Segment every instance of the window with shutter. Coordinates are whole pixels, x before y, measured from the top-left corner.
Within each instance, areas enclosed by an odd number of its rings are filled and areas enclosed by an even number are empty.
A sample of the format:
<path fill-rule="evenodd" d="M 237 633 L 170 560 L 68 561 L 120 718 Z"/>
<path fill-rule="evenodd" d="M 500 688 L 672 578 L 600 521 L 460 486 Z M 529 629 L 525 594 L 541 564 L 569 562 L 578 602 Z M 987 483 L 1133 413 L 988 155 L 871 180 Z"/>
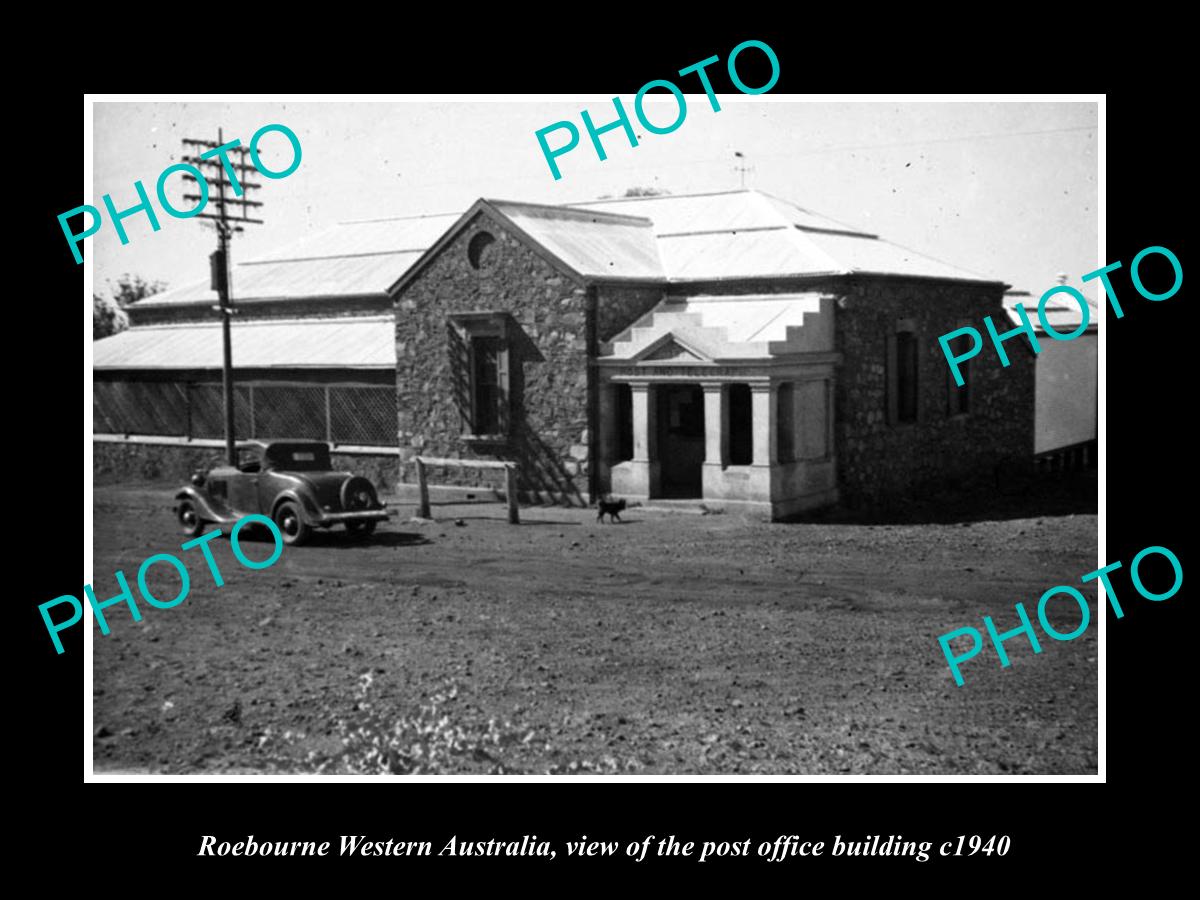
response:
<path fill-rule="evenodd" d="M 963 360 L 958 363 L 958 370 L 963 382 L 961 388 L 957 383 L 950 368 L 946 368 L 947 388 L 947 415 L 951 417 L 968 414 L 970 405 L 971 385 L 970 360 Z M 969 335 L 961 335 L 948 342 L 950 351 L 954 355 L 964 355 L 970 348 Z"/>
<path fill-rule="evenodd" d="M 460 411 L 464 439 L 501 440 L 508 434 L 510 418 L 510 345 L 507 313 L 474 313 L 451 316 L 451 358 L 456 386 L 455 395 Z"/>
<path fill-rule="evenodd" d="M 887 387 L 886 398 L 888 423 L 892 424 L 917 422 L 919 418 L 919 345 L 918 336 L 912 320 L 900 320 L 893 331 L 887 335 L 886 356 Z"/>

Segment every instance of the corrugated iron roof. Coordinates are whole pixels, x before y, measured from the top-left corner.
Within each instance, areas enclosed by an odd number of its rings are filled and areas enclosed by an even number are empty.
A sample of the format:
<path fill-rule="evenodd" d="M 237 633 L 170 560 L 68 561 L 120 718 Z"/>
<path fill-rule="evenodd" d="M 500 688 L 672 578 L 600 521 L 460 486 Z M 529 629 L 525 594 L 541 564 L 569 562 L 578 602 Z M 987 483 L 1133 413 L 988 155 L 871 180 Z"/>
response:
<path fill-rule="evenodd" d="M 743 189 L 734 191 L 684 195 L 665 195 L 582 202 L 572 206 L 648 217 L 654 222 L 655 235 L 690 234 L 717 231 L 738 231 L 757 228 L 778 228 L 787 225 L 804 228 L 866 233 L 795 205 L 789 201 L 756 190 Z"/>
<path fill-rule="evenodd" d="M 777 211 L 764 202 L 756 202 L 754 193 L 739 191 L 728 193 L 681 195 L 667 195 L 587 202 L 573 205 L 578 207 L 646 217 L 652 220 L 655 234 L 690 234 L 699 232 L 739 230 L 750 228 L 778 227 L 784 224 Z"/>
<path fill-rule="evenodd" d="M 799 274 L 838 273 L 842 271 L 838 261 L 826 255 L 815 245 L 797 239 L 798 232 L 787 227 L 767 230 L 687 234 L 659 239 L 659 249 L 668 277 L 674 280 L 690 280 L 782 276 Z"/>
<path fill-rule="evenodd" d="M 897 245 L 884 239 L 812 232 L 798 232 L 799 237 L 817 247 L 838 261 L 845 273 L 912 276 L 988 282 L 996 280 Z"/>
<path fill-rule="evenodd" d="M 1057 294 L 1048 299 L 1043 311 L 1046 321 L 1054 330 L 1065 333 L 1075 330 L 1082 321 L 1083 312 L 1076 300 Z M 1039 331 L 1044 331 L 1037 313 L 1040 297 L 1035 297 L 1027 292 L 1012 292 L 1003 296 L 1003 302 L 1009 317 L 1014 325 L 1020 325 L 1021 321 L 1015 309 L 1017 304 L 1022 305 L 1035 329 Z M 1098 327 L 1099 311 L 1092 299 L 1085 297 L 1089 312 L 1088 330 L 1094 330 Z"/>
<path fill-rule="evenodd" d="M 458 214 L 433 215 L 344 222 L 283 248 L 235 263 L 232 274 L 234 296 L 243 300 L 290 298 L 356 296 L 373 294 L 384 295 L 390 285 L 457 219 Z M 207 279 L 154 295 L 142 303 L 147 306 L 165 303 L 215 302 L 217 298 Z"/>
<path fill-rule="evenodd" d="M 795 226 L 803 230 L 842 232 L 861 235 L 865 237 L 873 237 L 877 236 L 858 228 L 838 221 L 818 213 L 803 208 L 788 200 L 763 192 L 757 192 L 777 212 Z"/>
<path fill-rule="evenodd" d="M 743 190 L 733 192 L 629 198 L 554 206 L 498 201 L 489 201 L 537 242 L 585 277 L 617 277 L 651 280 L 686 280 L 858 273 L 915 276 L 986 281 L 990 279 L 904 248 L 762 192 Z M 348 221 L 280 250 L 235 263 L 232 277 L 235 297 L 247 300 L 384 294 L 460 218 L 460 213 Z M 149 297 L 142 305 L 216 301 L 207 279 Z"/>
<path fill-rule="evenodd" d="M 327 319 L 236 321 L 232 328 L 232 356 L 236 368 L 394 368 L 396 364 L 394 320 L 389 316 Z M 220 369 L 222 365 L 222 340 L 220 323 L 215 322 L 136 327 L 93 343 L 94 369 Z"/>
<path fill-rule="evenodd" d="M 255 257 L 254 261 L 322 258 L 415 250 L 419 252 L 429 248 L 457 219 L 462 212 L 429 215 L 346 221 L 308 237 L 288 247 Z"/>
<path fill-rule="evenodd" d="M 518 227 L 578 273 L 593 277 L 613 277 L 654 280 L 663 278 L 663 271 L 650 220 L 626 215 L 615 215 L 596 210 L 577 210 L 566 207 L 523 204 L 504 201 L 488 201 Z"/>
<path fill-rule="evenodd" d="M 722 193 L 631 198 L 574 204 L 580 208 L 645 215 L 653 220 L 666 275 L 669 280 L 686 280 L 831 274 L 875 274 L 985 281 L 992 279 L 880 239 L 873 235 L 759 191 L 743 190 Z"/>
<path fill-rule="evenodd" d="M 231 275 L 233 294 L 238 300 L 258 300 L 311 297 L 334 297 L 384 294 L 394 272 L 406 270 L 422 251 L 405 252 L 353 257 L 337 257 L 239 263 Z M 205 301 L 216 303 L 217 296 L 207 280 L 152 296 L 141 302 L 143 308 L 153 305 Z"/>

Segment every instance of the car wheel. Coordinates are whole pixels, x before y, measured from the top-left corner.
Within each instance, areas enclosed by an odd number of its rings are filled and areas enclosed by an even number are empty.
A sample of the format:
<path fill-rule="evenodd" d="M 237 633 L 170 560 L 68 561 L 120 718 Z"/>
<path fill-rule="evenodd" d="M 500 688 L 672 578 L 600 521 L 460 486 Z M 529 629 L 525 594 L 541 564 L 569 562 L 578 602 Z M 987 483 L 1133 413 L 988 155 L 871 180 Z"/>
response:
<path fill-rule="evenodd" d="M 358 522 L 348 522 L 346 525 L 347 532 L 353 537 L 364 538 L 370 535 L 375 531 L 377 522 L 373 521 L 362 521 Z"/>
<path fill-rule="evenodd" d="M 296 545 L 304 543 L 311 534 L 311 528 L 304 522 L 298 506 L 291 500 L 280 504 L 275 513 L 274 520 L 281 532 L 285 545 Z"/>
<path fill-rule="evenodd" d="M 189 537 L 196 537 L 200 535 L 204 526 L 204 522 L 200 517 L 194 503 L 183 499 L 176 508 L 177 517 L 182 533 Z"/>

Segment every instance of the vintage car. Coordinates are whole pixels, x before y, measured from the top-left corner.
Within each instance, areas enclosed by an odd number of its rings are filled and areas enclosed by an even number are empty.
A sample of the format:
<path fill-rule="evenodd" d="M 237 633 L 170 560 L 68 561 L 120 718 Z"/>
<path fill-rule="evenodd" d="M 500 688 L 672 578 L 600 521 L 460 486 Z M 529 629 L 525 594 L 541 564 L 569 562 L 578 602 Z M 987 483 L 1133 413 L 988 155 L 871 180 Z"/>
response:
<path fill-rule="evenodd" d="M 332 470 L 329 446 L 321 441 L 249 441 L 238 444 L 238 466 L 221 466 L 192 475 L 192 486 L 183 488 L 176 495 L 175 514 L 185 535 L 200 536 L 209 522 L 226 529 L 248 514 L 269 515 L 278 526 L 287 545 L 303 544 L 313 529 L 344 525 L 351 535 L 364 536 L 374 532 L 377 522 L 389 516 L 369 479 L 348 472 Z"/>

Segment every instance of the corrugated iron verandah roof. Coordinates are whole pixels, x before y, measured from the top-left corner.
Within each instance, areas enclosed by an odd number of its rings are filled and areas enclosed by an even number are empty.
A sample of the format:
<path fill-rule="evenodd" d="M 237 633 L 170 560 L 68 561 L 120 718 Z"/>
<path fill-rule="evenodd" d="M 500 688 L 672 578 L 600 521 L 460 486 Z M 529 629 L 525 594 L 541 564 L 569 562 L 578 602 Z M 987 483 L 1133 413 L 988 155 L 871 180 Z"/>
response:
<path fill-rule="evenodd" d="M 234 368 L 371 368 L 394 369 L 396 364 L 394 320 L 390 315 L 328 319 L 268 320 L 236 322 L 232 329 Z M 94 369 L 99 370 L 142 370 L 219 369 L 223 366 L 220 322 L 204 322 L 136 327 L 94 343 Z"/>

